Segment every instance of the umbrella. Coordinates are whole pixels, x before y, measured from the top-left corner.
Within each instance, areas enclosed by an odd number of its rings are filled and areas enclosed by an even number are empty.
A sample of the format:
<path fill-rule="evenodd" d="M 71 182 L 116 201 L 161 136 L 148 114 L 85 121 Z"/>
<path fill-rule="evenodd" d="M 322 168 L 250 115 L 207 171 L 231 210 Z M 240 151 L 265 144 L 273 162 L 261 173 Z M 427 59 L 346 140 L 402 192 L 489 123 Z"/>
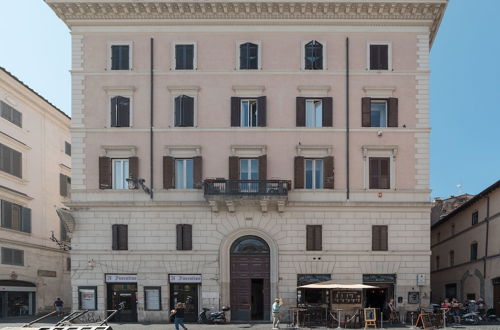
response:
<path fill-rule="evenodd" d="M 322 282 L 300 286 L 299 288 L 321 289 L 369 289 L 378 288 L 375 286 L 368 285 L 362 284 L 342 284 L 336 283 L 335 284 L 333 280 Z"/>

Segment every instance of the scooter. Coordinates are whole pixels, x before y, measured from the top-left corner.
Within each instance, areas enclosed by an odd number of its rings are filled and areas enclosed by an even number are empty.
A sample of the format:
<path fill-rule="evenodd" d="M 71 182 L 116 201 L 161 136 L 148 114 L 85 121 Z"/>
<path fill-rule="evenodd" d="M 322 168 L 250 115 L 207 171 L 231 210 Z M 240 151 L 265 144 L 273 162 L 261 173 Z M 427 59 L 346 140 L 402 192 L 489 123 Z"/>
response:
<path fill-rule="evenodd" d="M 209 324 L 220 324 L 225 323 L 227 322 L 225 314 L 225 312 L 230 310 L 230 308 L 226 306 L 222 306 L 222 311 L 213 312 L 209 313 L 210 309 L 206 307 L 202 308 L 202 312 L 199 313 L 198 323 Z"/>
<path fill-rule="evenodd" d="M 461 315 L 461 319 L 463 323 L 472 324 L 476 325 L 483 321 L 482 317 L 480 316 L 478 312 L 472 311 L 471 312 L 463 313 L 465 314 Z"/>

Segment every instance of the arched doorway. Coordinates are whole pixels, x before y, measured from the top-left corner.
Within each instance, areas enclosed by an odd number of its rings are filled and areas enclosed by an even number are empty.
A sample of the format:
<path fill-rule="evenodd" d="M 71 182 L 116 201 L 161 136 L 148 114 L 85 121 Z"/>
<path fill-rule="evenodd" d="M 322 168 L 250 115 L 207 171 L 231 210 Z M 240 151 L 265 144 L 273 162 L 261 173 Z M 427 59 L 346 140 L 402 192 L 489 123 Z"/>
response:
<path fill-rule="evenodd" d="M 242 236 L 232 244 L 230 251 L 230 285 L 231 307 L 231 319 L 235 321 L 269 320 L 270 316 L 270 250 L 268 244 L 262 239 L 256 236 Z"/>

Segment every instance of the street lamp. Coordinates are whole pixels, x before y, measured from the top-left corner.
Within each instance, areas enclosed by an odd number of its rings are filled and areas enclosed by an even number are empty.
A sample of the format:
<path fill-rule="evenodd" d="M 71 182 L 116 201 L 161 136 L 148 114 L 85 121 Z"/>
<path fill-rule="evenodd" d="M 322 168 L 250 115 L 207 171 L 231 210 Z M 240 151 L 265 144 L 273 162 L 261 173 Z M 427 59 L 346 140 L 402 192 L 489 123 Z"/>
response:
<path fill-rule="evenodd" d="M 125 180 L 127 181 L 129 190 L 130 189 L 136 189 L 140 186 L 146 194 L 147 194 L 151 196 L 153 194 L 152 193 L 151 189 L 144 184 L 145 183 L 145 179 L 141 178 L 135 179 L 137 178 L 126 178 Z"/>

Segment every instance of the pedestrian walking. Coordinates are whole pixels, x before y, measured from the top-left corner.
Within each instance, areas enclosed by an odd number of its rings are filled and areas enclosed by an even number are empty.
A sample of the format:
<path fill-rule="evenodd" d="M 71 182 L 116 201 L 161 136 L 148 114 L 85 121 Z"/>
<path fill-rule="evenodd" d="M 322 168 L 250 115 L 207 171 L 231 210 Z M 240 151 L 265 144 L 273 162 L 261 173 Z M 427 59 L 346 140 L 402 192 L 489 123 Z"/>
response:
<path fill-rule="evenodd" d="M 281 300 L 278 298 L 276 298 L 272 306 L 273 322 L 273 329 L 279 329 L 280 318 L 280 314 Z"/>
<path fill-rule="evenodd" d="M 54 302 L 54 306 L 56 311 L 58 312 L 57 315 L 59 316 L 63 315 L 63 306 L 64 304 L 62 300 L 58 297 Z"/>
<path fill-rule="evenodd" d="M 184 330 L 188 330 L 186 326 L 184 324 L 185 304 L 181 302 L 179 302 L 175 305 L 175 309 L 171 311 L 171 314 L 174 314 L 174 320 L 175 330 L 179 330 L 179 325 L 180 327 L 181 325 Z"/>

